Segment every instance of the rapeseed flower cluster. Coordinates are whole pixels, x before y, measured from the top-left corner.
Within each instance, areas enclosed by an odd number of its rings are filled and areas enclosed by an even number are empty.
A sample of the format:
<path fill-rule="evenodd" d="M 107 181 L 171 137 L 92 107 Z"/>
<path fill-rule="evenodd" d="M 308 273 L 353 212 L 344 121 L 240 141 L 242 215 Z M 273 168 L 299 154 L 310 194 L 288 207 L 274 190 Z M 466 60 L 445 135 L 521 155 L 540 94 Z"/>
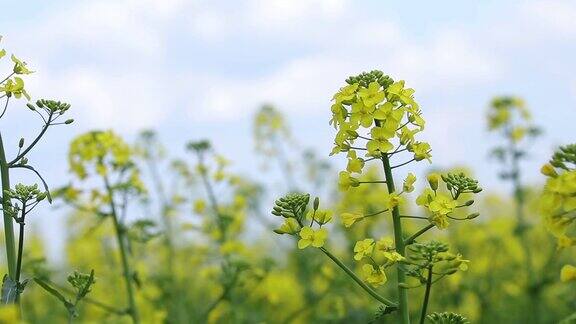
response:
<path fill-rule="evenodd" d="M 571 144 L 559 148 L 554 154 L 551 160 L 541 168 L 541 172 L 548 177 L 542 195 L 540 202 L 540 211 L 543 217 L 546 227 L 557 239 L 559 249 L 564 249 L 576 246 L 576 144 Z M 572 265 L 567 265 L 562 268 L 561 275 L 561 281 L 576 280 L 576 268 Z"/>

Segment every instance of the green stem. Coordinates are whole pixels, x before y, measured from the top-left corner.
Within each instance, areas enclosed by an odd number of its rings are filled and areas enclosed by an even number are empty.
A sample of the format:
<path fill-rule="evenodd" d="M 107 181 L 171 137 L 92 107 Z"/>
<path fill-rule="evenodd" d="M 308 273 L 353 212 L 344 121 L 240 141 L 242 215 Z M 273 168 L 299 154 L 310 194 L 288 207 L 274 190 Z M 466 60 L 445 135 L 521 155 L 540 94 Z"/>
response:
<path fill-rule="evenodd" d="M 412 244 L 415 240 L 417 238 L 435 226 L 434 224 L 428 224 L 428 225 L 421 229 L 417 232 L 404 241 L 405 246 Z"/>
<path fill-rule="evenodd" d="M 514 197 L 516 204 L 517 229 L 520 243 L 524 253 L 524 264 L 528 276 L 527 289 L 530 305 L 532 312 L 528 312 L 527 315 L 531 313 L 535 316 L 529 316 L 528 322 L 539 323 L 538 314 L 539 312 L 538 307 L 539 303 L 538 302 L 539 292 L 532 287 L 535 282 L 535 275 L 532 262 L 529 238 L 527 235 L 528 224 L 526 222 L 524 212 L 525 199 L 524 192 L 520 177 L 520 153 L 515 142 L 511 138 L 510 140 L 509 154 L 511 154 L 512 161 L 511 169 L 512 181 L 514 189 Z"/>
<path fill-rule="evenodd" d="M 422 307 L 420 320 L 420 324 L 424 324 L 426 316 L 428 303 L 429 303 L 429 299 L 431 288 L 432 282 L 433 266 L 431 265 L 429 266 L 428 267 L 428 272 L 426 286 L 424 298 Z"/>
<path fill-rule="evenodd" d="M 23 203 L 22 210 L 22 217 L 19 221 L 18 219 L 19 227 L 19 238 L 18 243 L 17 260 L 16 269 L 15 280 L 18 284 L 20 281 L 21 270 L 22 264 L 23 247 L 24 239 L 24 225 L 25 227 L 24 219 L 26 211 L 26 205 L 27 204 Z"/>
<path fill-rule="evenodd" d="M 320 250 L 324 253 L 335 263 L 348 275 L 362 288 L 375 299 L 387 306 L 395 308 L 399 305 L 391 301 L 380 295 L 365 283 L 350 269 L 335 256 L 322 246 Z"/>
<path fill-rule="evenodd" d="M 397 277 L 399 301 L 400 323 L 405 324 L 410 324 L 410 318 L 408 304 L 407 290 L 401 286 L 406 280 L 406 276 L 404 268 L 398 265 L 397 270 Z M 394 237 L 396 250 L 400 255 L 405 256 L 405 245 L 403 237 L 400 213 L 398 206 L 392 207 L 392 215 L 394 231 Z M 386 182 L 389 194 L 395 193 L 395 186 L 389 159 L 388 154 L 382 154 L 382 159 Z"/>
<path fill-rule="evenodd" d="M 12 216 L 8 214 L 7 210 L 10 204 L 10 200 L 8 196 L 2 194 L 3 215 L 4 219 L 4 232 L 5 238 L 8 273 L 9 277 L 14 280 L 15 278 L 16 257 L 15 250 L 15 240 Z M 1 133 L 0 135 L 0 168 L 2 187 L 2 192 L 10 189 L 10 184 L 9 169 L 5 154 Z"/>
<path fill-rule="evenodd" d="M 87 303 L 103 310 L 110 313 L 115 314 L 120 316 L 129 314 L 129 310 L 125 309 L 120 309 L 103 303 L 97 300 L 91 298 L 85 295 L 82 300 Z M 58 289 L 70 294 L 75 294 L 76 292 L 71 289 L 57 284 L 46 279 L 45 282 Z"/>
<path fill-rule="evenodd" d="M 210 181 L 206 172 L 206 167 L 204 161 L 204 156 L 200 153 L 198 153 L 198 158 L 200 169 L 202 170 L 200 173 L 202 181 L 206 190 L 210 206 L 214 213 L 215 214 L 218 227 L 221 233 L 219 240 L 218 239 L 219 244 L 223 244 L 226 239 L 226 227 L 224 223 L 224 220 L 218 206 L 219 206 L 217 198 Z"/>
<path fill-rule="evenodd" d="M 134 290 L 132 284 L 132 279 L 130 266 L 128 260 L 128 254 L 125 242 L 125 228 L 119 221 L 113 197 L 113 191 L 111 187 L 107 176 L 104 176 L 105 187 L 109 196 L 110 202 L 111 214 L 119 247 L 126 291 L 128 296 L 129 309 L 129 313 L 132 319 L 133 323 L 137 324 L 140 323 L 138 311 L 135 299 Z"/>
<path fill-rule="evenodd" d="M 19 154 L 11 161 L 7 164 L 9 165 L 13 165 L 25 156 L 39 141 L 44 135 L 48 129 L 52 120 L 52 113 L 50 113 L 48 117 L 48 119 L 46 123 L 42 128 L 40 132 L 32 142 L 30 145 L 29 145 Z"/>

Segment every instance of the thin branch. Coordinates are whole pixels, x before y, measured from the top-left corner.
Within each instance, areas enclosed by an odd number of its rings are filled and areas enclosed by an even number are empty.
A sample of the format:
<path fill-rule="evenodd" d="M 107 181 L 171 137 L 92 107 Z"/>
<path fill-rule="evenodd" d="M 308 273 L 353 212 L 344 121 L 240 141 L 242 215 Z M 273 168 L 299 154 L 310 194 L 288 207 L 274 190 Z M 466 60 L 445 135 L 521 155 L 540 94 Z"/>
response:
<path fill-rule="evenodd" d="M 15 158 L 7 164 L 10 166 L 14 165 L 14 164 L 27 154 L 38 142 L 45 133 L 50 125 L 52 115 L 51 113 L 48 117 L 48 123 L 45 124 L 40 132 L 31 144 L 25 149 Z"/>
<path fill-rule="evenodd" d="M 16 73 L 14 72 L 11 73 L 11 74 L 6 77 L 6 78 L 1 81 L 0 80 L 0 84 L 4 83 L 6 81 Z"/>
<path fill-rule="evenodd" d="M 434 224 L 430 224 L 428 225 L 417 232 L 405 240 L 405 245 L 409 245 L 413 243 L 415 240 L 417 238 L 435 226 Z"/>
<path fill-rule="evenodd" d="M 428 266 L 428 273 L 427 277 L 425 293 L 422 307 L 421 312 L 420 320 L 420 324 L 424 324 L 425 322 L 428 304 L 429 302 L 430 293 L 432 284 L 432 276 L 433 272 L 432 270 L 433 266 L 432 264 Z"/>
<path fill-rule="evenodd" d="M 359 184 L 372 184 L 370 183 L 375 184 L 373 183 L 380 184 L 384 184 L 387 182 L 384 180 L 378 180 L 376 181 L 358 181 Z"/>
<path fill-rule="evenodd" d="M 391 169 L 393 169 L 403 166 L 416 160 L 417 159 L 413 158 L 410 160 L 405 162 L 391 167 Z"/>
<path fill-rule="evenodd" d="M 0 114 L 0 118 L 2 118 L 7 110 L 8 105 L 10 98 L 9 96 L 6 100 L 2 113 Z"/>
<path fill-rule="evenodd" d="M 399 216 L 402 218 L 418 219 L 429 220 L 427 219 L 429 218 L 420 216 L 404 215 Z"/>
<path fill-rule="evenodd" d="M 391 301 L 380 295 L 365 283 L 350 269 L 336 257 L 332 254 L 325 248 L 321 246 L 320 250 L 324 253 L 335 263 L 343 270 L 361 287 L 369 294 L 374 298 L 382 303 L 387 306 L 393 308 L 397 308 L 397 303 Z"/>
<path fill-rule="evenodd" d="M 45 190 L 47 194 L 47 198 L 50 203 L 52 203 L 52 199 L 49 188 L 46 181 L 44 179 L 41 175 L 36 169 L 31 166 L 27 165 L 22 165 L 18 164 L 20 165 L 9 165 L 9 168 L 23 168 L 31 171 L 34 172 L 41 181 Z"/>

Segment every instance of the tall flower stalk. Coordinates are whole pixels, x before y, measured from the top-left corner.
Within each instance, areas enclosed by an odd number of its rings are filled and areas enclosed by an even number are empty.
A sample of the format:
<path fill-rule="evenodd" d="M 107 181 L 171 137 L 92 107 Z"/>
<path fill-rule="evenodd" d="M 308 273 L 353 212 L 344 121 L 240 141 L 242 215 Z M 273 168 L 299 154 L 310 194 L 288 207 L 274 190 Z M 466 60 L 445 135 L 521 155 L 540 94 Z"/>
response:
<path fill-rule="evenodd" d="M 513 196 L 515 203 L 516 233 L 523 251 L 524 268 L 527 274 L 526 290 L 532 311 L 527 313 L 526 321 L 537 323 L 539 311 L 539 296 L 544 284 L 543 279 L 539 279 L 533 260 L 529 234 L 532 224 L 526 217 L 526 190 L 522 181 L 522 172 L 521 163 L 527 158 L 529 146 L 540 133 L 539 129 L 532 125 L 531 116 L 523 100 L 517 97 L 506 96 L 494 98 L 490 105 L 488 115 L 488 125 L 490 131 L 498 133 L 506 143 L 493 149 L 492 154 L 502 165 L 503 169 L 499 176 L 503 179 L 510 182 L 512 186 Z"/>
<path fill-rule="evenodd" d="M 562 146 L 557 149 L 548 163 L 542 166 L 541 171 L 547 178 L 540 201 L 539 211 L 543 218 L 544 223 L 547 229 L 557 240 L 558 252 L 567 252 L 575 249 L 576 245 L 576 143 Z M 560 272 L 560 280 L 567 284 L 576 283 L 576 259 L 573 252 L 570 263 L 564 265 Z M 561 323 L 572 323 L 576 318 L 576 311 L 573 314 L 566 317 Z"/>
<path fill-rule="evenodd" d="M 129 231 L 132 229 L 137 230 L 146 223 L 136 221 L 131 227 L 127 222 L 126 217 L 129 199 L 141 197 L 146 191 L 139 175 L 139 171 L 131 159 L 132 152 L 129 146 L 119 137 L 110 131 L 94 131 L 79 136 L 71 143 L 69 155 L 70 168 L 79 180 L 84 180 L 91 176 L 96 176 L 103 184 L 86 190 L 69 187 L 64 190 L 67 194 L 63 195 L 66 202 L 73 207 L 83 212 L 91 213 L 103 218 L 109 218 L 112 224 L 120 258 L 121 270 L 128 304 L 126 312 L 131 318 L 133 323 L 139 323 L 140 319 L 134 284 L 135 274 L 133 268 L 129 247 L 130 241 Z M 87 192 L 83 197 L 82 192 Z"/>
<path fill-rule="evenodd" d="M 271 214 L 285 218 L 284 223 L 275 233 L 299 236 L 298 247 L 302 249 L 309 247 L 318 248 L 332 260 L 365 291 L 383 306 L 376 316 L 381 317 L 397 311 L 398 323 L 409 324 L 411 319 L 408 290 L 425 285 L 425 296 L 420 317 L 421 324 L 426 317 L 432 284 L 460 270 L 466 270 L 468 261 L 457 254 L 450 253 L 446 244 L 434 241 L 421 243 L 419 237 L 433 228 L 445 229 L 451 220 L 461 221 L 475 218 L 479 214 L 459 215 L 458 209 L 472 205 L 474 201 L 469 199 L 469 195 L 482 191 L 476 181 L 462 174 L 433 174 L 428 177 L 429 186 L 416 198 L 416 204 L 424 208 L 427 216 L 402 215 L 401 206 L 407 193 L 414 191 L 415 176 L 411 172 L 406 176 L 401 191 L 396 189 L 394 171 L 413 162 L 432 159 L 430 144 L 416 140 L 416 135 L 424 129 L 425 123 L 418 105 L 413 97 L 414 89 L 405 88 L 404 80 L 396 82 L 380 71 L 373 71 L 348 78 L 344 87 L 333 96 L 331 124 L 338 130 L 331 155 L 346 152 L 348 159 L 346 170 L 340 172 L 338 186 L 343 191 L 363 185 L 386 185 L 387 191 L 383 197 L 380 211 L 367 213 L 356 212 L 342 214 L 342 223 L 347 228 L 367 218 L 388 215 L 392 222 L 391 237 L 383 237 L 378 240 L 369 237 L 358 241 L 354 247 L 354 258 L 362 272 L 363 279 L 325 247 L 328 235 L 327 225 L 332 221 L 332 211 L 319 209 L 319 198 L 314 199 L 312 210 L 308 210 L 309 194 L 290 194 L 276 201 Z M 387 282 L 386 268 L 396 266 L 397 301 L 380 295 L 375 288 Z M 363 180 L 352 174 L 361 174 L 366 164 L 373 161 L 382 163 L 384 180 Z M 411 235 L 403 230 L 403 220 L 429 223 Z M 441 181 L 445 184 L 448 194 L 438 191 Z M 407 155 L 402 162 L 391 162 Z"/>
<path fill-rule="evenodd" d="M 16 156 L 11 159 L 7 157 L 5 145 L 0 131 L 0 171 L 3 221 L 8 274 L 4 279 L 2 293 L 2 302 L 6 304 L 17 301 L 25 286 L 25 281 L 21 281 L 23 258 L 25 226 L 25 218 L 44 198 L 51 202 L 50 192 L 45 181 L 37 169 L 29 164 L 28 155 L 32 150 L 46 134 L 49 128 L 53 126 L 73 123 L 72 119 L 62 120 L 62 116 L 68 111 L 70 105 L 62 102 L 42 99 L 33 104 L 29 102 L 25 105 L 40 118 L 43 124 L 38 133 L 27 146 L 24 137 L 19 140 Z M 24 82 L 21 76 L 33 73 L 33 71 L 29 70 L 26 63 L 19 59 L 14 55 L 10 56 L 13 66 L 12 70 L 4 77 L 0 77 L 0 121 L 6 116 L 10 102 L 19 99 L 31 100 L 26 90 Z M 44 191 L 40 191 L 36 185 L 28 186 L 18 184 L 12 189 L 11 184 L 11 169 L 22 169 L 32 172 L 42 184 Z M 15 245 L 14 222 L 18 224 L 19 229 L 18 246 Z M 0 61 L 7 55 L 5 49 L 0 49 Z"/>

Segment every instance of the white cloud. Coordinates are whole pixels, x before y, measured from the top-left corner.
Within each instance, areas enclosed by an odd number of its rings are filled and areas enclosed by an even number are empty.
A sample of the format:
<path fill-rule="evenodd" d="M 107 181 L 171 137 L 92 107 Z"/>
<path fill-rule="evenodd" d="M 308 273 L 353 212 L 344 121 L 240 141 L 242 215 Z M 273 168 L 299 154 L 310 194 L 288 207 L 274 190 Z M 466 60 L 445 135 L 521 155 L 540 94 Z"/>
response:
<path fill-rule="evenodd" d="M 69 116 L 75 118 L 77 123 L 83 127 L 107 129 L 114 128 L 124 133 L 133 133 L 143 128 L 155 126 L 163 120 L 170 111 L 166 108 L 167 101 L 162 96 L 166 91 L 153 80 L 143 73 L 138 73 L 115 75 L 107 75 L 95 69 L 87 68 L 73 68 L 55 76 L 47 77 L 40 73 L 30 84 L 31 92 L 38 98 L 44 97 L 51 98 L 51 94 L 58 93 L 58 99 L 71 103 L 72 107 Z"/>
<path fill-rule="evenodd" d="M 251 0 L 246 11 L 250 20 L 256 24 L 266 28 L 292 25 L 298 21 L 307 21 L 319 19 L 333 19 L 342 15 L 345 11 L 348 2 L 344 0 L 311 0 L 305 1 L 283 0 Z"/>
<path fill-rule="evenodd" d="M 192 31 L 201 38 L 206 41 L 220 40 L 226 37 L 230 32 L 229 23 L 224 15 L 211 10 L 202 10 L 191 16 L 191 22 L 190 22 Z"/>
<path fill-rule="evenodd" d="M 539 28 L 544 28 L 547 34 L 550 33 L 558 33 L 565 36 L 576 36 L 576 4 L 574 1 L 558 0 L 547 0 L 545 1 L 535 1 L 527 3 L 522 9 L 525 15 Z"/>
<path fill-rule="evenodd" d="M 194 81 L 199 84 L 208 84 L 202 100 L 191 102 L 194 118 L 218 120 L 229 120 L 249 114 L 262 102 L 271 102 L 278 105 L 282 110 L 302 115 L 313 115 L 327 110 L 333 93 L 341 86 L 344 79 L 350 74 L 372 69 L 381 69 L 397 78 L 406 79 L 410 87 L 414 87 L 418 90 L 417 94 L 426 91 L 445 91 L 449 88 L 456 89 L 463 86 L 491 81 L 497 77 L 498 64 L 495 58 L 477 48 L 464 33 L 440 32 L 429 41 L 424 43 L 412 41 L 400 33 L 397 26 L 392 23 L 350 26 L 348 35 L 344 33 L 336 36 L 348 40 L 345 47 L 338 42 L 318 53 L 293 59 L 269 74 L 254 79 L 241 79 L 217 78 L 208 82 Z M 369 25 L 374 31 L 381 30 L 382 33 L 371 33 L 374 37 L 353 37 L 358 30 L 370 30 Z"/>
<path fill-rule="evenodd" d="M 499 64 L 496 58 L 484 51 L 476 45 L 472 41 L 466 34 L 459 32 L 439 32 L 430 41 L 423 43 L 405 42 L 393 51 L 387 63 L 403 77 L 410 79 L 412 84 L 419 88 L 427 88 L 431 90 L 437 90 L 449 86 L 454 87 L 490 81 L 497 77 Z"/>

